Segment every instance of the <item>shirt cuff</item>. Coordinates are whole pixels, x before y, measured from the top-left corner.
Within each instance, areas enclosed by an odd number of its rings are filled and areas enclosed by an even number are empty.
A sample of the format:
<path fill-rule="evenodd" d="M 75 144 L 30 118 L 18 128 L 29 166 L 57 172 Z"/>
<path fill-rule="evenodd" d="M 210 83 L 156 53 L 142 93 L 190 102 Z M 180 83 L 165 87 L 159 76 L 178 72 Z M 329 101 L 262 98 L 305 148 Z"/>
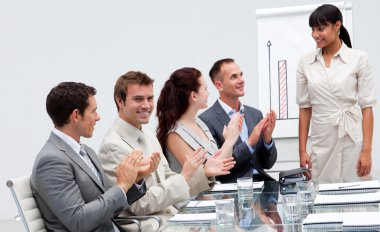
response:
<path fill-rule="evenodd" d="M 143 185 L 145 181 L 144 179 L 141 179 L 139 183 L 135 183 L 135 185 L 140 191 L 140 189 Z"/>
<path fill-rule="evenodd" d="M 249 145 L 247 141 L 245 141 L 246 144 L 252 155 L 254 152 L 254 148 L 253 148 Z"/>
<path fill-rule="evenodd" d="M 273 144 L 273 139 L 272 139 L 270 144 L 268 145 L 264 142 L 263 142 L 265 147 L 266 147 L 267 150 L 270 150 L 272 148 Z"/>

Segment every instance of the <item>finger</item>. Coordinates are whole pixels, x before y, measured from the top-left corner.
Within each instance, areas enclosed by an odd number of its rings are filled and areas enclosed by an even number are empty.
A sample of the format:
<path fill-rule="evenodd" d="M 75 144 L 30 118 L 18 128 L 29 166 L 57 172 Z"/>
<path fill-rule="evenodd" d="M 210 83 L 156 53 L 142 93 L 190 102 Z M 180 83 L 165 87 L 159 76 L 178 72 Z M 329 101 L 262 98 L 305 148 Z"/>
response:
<path fill-rule="evenodd" d="M 231 158 L 227 158 L 223 160 L 223 163 L 226 164 L 230 162 L 234 162 L 232 161 L 236 162 L 234 161 L 234 157 L 229 157 Z"/>

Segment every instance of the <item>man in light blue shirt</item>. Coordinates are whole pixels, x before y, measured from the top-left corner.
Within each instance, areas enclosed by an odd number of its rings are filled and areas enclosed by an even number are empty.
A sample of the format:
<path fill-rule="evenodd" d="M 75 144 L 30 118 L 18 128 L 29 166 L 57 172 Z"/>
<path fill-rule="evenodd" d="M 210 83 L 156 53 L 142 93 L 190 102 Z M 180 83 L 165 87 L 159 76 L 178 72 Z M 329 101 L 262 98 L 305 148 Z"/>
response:
<path fill-rule="evenodd" d="M 254 180 L 258 181 L 267 180 L 274 180 L 263 170 L 272 168 L 277 158 L 277 152 L 275 144 L 272 138 L 272 134 L 275 127 L 276 117 L 275 113 L 272 111 L 264 118 L 261 111 L 246 105 L 242 105 L 239 98 L 245 95 L 243 73 L 233 59 L 223 59 L 216 62 L 211 69 L 209 74 L 213 83 L 218 90 L 220 97 L 211 107 L 199 116 L 206 124 L 210 130 L 219 147 L 224 143 L 223 132 L 224 125 L 227 125 L 233 113 L 240 111 L 244 116 L 243 128 L 239 138 L 234 146 L 233 153 L 236 163 L 230 174 L 218 177 L 221 182 L 236 182 L 237 178 L 245 176 L 252 176 Z"/>

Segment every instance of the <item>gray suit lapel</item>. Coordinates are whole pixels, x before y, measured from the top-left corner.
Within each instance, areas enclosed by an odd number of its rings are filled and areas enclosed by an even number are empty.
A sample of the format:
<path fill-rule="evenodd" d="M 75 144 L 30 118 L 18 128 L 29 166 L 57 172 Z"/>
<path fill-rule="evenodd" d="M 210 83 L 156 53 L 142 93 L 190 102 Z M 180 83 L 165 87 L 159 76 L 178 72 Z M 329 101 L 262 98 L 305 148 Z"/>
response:
<path fill-rule="evenodd" d="M 252 112 L 247 112 L 250 111 L 245 105 L 245 109 L 247 109 L 245 113 L 244 114 L 244 118 L 247 126 L 248 132 L 248 136 L 253 131 L 254 127 L 257 123 L 256 123 Z"/>
<path fill-rule="evenodd" d="M 76 154 L 74 150 L 60 138 L 53 133 L 52 132 L 49 138 L 49 141 L 65 154 L 74 162 L 85 172 L 89 175 L 94 182 L 104 191 L 105 191 L 103 184 L 102 184 L 84 161 L 80 158 L 78 154 Z M 97 160 L 94 156 L 91 151 L 91 149 L 86 149 L 87 152 L 90 158 L 98 169 L 102 175 L 103 183 L 104 181 L 104 173 L 100 167 L 100 165 L 97 161 Z"/>

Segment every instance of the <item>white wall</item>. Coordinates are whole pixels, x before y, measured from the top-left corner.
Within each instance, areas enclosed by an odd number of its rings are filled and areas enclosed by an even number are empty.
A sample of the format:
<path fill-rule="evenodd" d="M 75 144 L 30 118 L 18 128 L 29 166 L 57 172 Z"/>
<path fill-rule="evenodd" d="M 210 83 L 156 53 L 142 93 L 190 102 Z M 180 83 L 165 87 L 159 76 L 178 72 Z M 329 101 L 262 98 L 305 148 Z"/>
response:
<path fill-rule="evenodd" d="M 204 1 L 200 0 L 188 1 L 145 1 L 139 4 L 132 1 L 90 1 L 14 0 L 10 1 L 0 0 L 0 106 L 1 104 L 0 137 L 2 151 L 0 163 L 0 219 L 11 218 L 17 214 L 15 206 L 8 189 L 5 186 L 6 180 L 13 177 L 30 174 L 35 157 L 49 135 L 52 125 L 45 111 L 45 98 L 50 89 L 61 81 L 80 81 L 93 86 L 98 90 L 97 99 L 101 121 L 97 124 L 94 137 L 85 142 L 97 150 L 102 137 L 113 122 L 116 112 L 112 97 L 114 83 L 117 77 L 129 70 L 142 70 L 155 79 L 155 93 L 157 97 L 164 82 L 175 69 L 187 66 L 198 67 L 206 77 L 210 67 L 216 59 L 228 57 L 235 58 L 245 73 L 246 81 L 246 95 L 242 102 L 257 107 L 257 45 L 255 9 L 322 3 L 328 1 L 302 0 L 282 1 L 278 0 L 258 1 L 240 0 L 236 1 L 220 0 Z M 355 47 L 368 53 L 376 74 L 380 72 L 380 37 L 376 15 L 380 4 L 375 0 L 352 0 L 355 41 Z M 297 138 L 276 140 L 280 160 L 289 159 L 298 160 L 298 149 Z M 373 151 L 376 170 L 380 170 L 380 159 L 376 156 L 379 152 L 379 127 L 376 119 Z M 209 105 L 216 99 L 217 91 L 208 81 L 212 95 L 209 100 Z M 156 123 L 155 118 L 148 127 L 154 130 Z M 375 115 L 379 115 L 379 106 L 375 107 Z M 380 82 L 377 81 L 378 94 Z"/>

